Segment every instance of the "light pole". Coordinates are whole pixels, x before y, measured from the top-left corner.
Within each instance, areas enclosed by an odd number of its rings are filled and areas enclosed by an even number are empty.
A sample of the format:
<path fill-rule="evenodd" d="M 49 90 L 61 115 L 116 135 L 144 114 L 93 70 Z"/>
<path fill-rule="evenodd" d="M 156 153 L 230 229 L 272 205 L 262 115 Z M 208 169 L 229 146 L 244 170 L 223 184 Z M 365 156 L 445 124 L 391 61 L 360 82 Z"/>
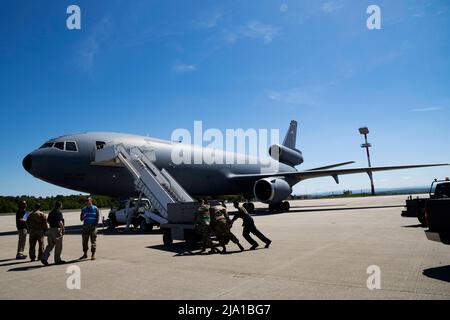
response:
<path fill-rule="evenodd" d="M 368 160 L 368 167 L 371 168 L 371 166 L 370 153 L 369 148 L 373 146 L 369 143 L 368 142 L 368 138 L 369 130 L 367 127 L 363 127 L 359 129 L 359 133 L 362 135 L 364 135 L 365 141 L 365 143 L 361 145 L 361 147 L 366 149 L 367 156 Z M 375 189 L 373 180 L 373 176 L 371 171 L 369 171 L 368 174 L 370 179 L 371 185 L 371 194 L 374 195 L 375 195 Z"/>

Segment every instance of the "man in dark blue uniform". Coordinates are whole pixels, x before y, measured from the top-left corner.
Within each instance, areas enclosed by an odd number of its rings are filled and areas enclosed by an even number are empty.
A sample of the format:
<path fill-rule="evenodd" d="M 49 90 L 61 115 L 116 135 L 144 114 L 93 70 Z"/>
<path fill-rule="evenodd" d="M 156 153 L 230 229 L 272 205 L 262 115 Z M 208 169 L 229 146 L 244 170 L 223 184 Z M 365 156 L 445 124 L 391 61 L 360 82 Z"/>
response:
<path fill-rule="evenodd" d="M 243 237 L 252 245 L 250 250 L 255 250 L 259 245 L 250 235 L 251 233 L 257 237 L 266 244 L 264 248 L 269 248 L 272 241 L 266 237 L 257 229 L 255 225 L 254 220 L 248 213 L 246 209 L 235 200 L 234 205 L 238 212 L 231 221 L 232 224 L 240 217 L 243 221 Z"/>

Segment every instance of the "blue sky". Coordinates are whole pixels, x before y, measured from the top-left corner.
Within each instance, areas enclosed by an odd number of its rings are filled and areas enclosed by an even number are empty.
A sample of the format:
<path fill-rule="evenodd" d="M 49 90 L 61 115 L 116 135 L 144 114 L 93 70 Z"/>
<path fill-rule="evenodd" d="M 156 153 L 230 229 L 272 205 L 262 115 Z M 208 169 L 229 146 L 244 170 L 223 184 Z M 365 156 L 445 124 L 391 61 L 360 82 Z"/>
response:
<path fill-rule="evenodd" d="M 205 128 L 279 128 L 284 133 L 291 119 L 299 120 L 298 146 L 305 155 L 304 169 L 353 159 L 360 166 L 366 166 L 365 154 L 359 146 L 362 140 L 357 130 L 362 124 L 370 128 L 374 165 L 449 162 L 450 109 L 450 4 L 446 0 L 390 1 L 333 0 L 257 1 L 42 1 L 2 0 L 0 7 L 0 113 L 3 120 L 0 129 L 1 138 L 0 195 L 48 195 L 73 192 L 55 187 L 31 177 L 21 166 L 21 158 L 50 138 L 67 133 L 98 130 L 126 132 L 168 139 L 175 128 L 192 128 L 194 120 L 203 120 Z M 435 168 L 375 174 L 376 186 L 393 187 L 426 185 L 435 177 L 450 176 L 450 168 Z M 296 193 L 368 188 L 368 180 L 366 175 L 343 176 L 339 187 L 329 178 L 304 182 L 295 188 Z M 378 4 L 382 11 L 382 30 L 366 29 L 366 9 L 369 4 Z M 69 31 L 66 27 L 66 9 L 72 3 L 81 7 L 81 30 Z"/>

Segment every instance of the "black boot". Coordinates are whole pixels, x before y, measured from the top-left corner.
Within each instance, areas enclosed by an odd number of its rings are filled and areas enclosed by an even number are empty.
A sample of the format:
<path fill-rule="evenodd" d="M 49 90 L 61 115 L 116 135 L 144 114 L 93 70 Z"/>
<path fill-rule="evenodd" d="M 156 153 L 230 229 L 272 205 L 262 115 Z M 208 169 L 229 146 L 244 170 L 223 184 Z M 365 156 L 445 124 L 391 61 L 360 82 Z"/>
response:
<path fill-rule="evenodd" d="M 87 251 L 84 251 L 84 254 L 78 259 L 81 260 L 87 259 Z"/>

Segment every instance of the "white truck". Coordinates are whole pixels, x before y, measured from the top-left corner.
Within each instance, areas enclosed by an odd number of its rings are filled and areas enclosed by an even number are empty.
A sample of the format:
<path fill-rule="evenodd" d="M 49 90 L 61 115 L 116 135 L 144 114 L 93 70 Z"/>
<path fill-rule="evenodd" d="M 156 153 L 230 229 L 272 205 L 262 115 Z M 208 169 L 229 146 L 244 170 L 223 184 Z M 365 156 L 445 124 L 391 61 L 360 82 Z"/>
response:
<path fill-rule="evenodd" d="M 140 199 L 142 200 L 136 199 L 127 200 L 121 202 L 118 208 L 113 208 L 110 210 L 106 224 L 110 230 L 114 230 L 117 226 L 126 225 L 131 225 L 135 228 L 139 228 L 143 231 L 150 231 L 158 224 L 150 217 L 149 213 L 153 210 L 148 199 Z"/>

